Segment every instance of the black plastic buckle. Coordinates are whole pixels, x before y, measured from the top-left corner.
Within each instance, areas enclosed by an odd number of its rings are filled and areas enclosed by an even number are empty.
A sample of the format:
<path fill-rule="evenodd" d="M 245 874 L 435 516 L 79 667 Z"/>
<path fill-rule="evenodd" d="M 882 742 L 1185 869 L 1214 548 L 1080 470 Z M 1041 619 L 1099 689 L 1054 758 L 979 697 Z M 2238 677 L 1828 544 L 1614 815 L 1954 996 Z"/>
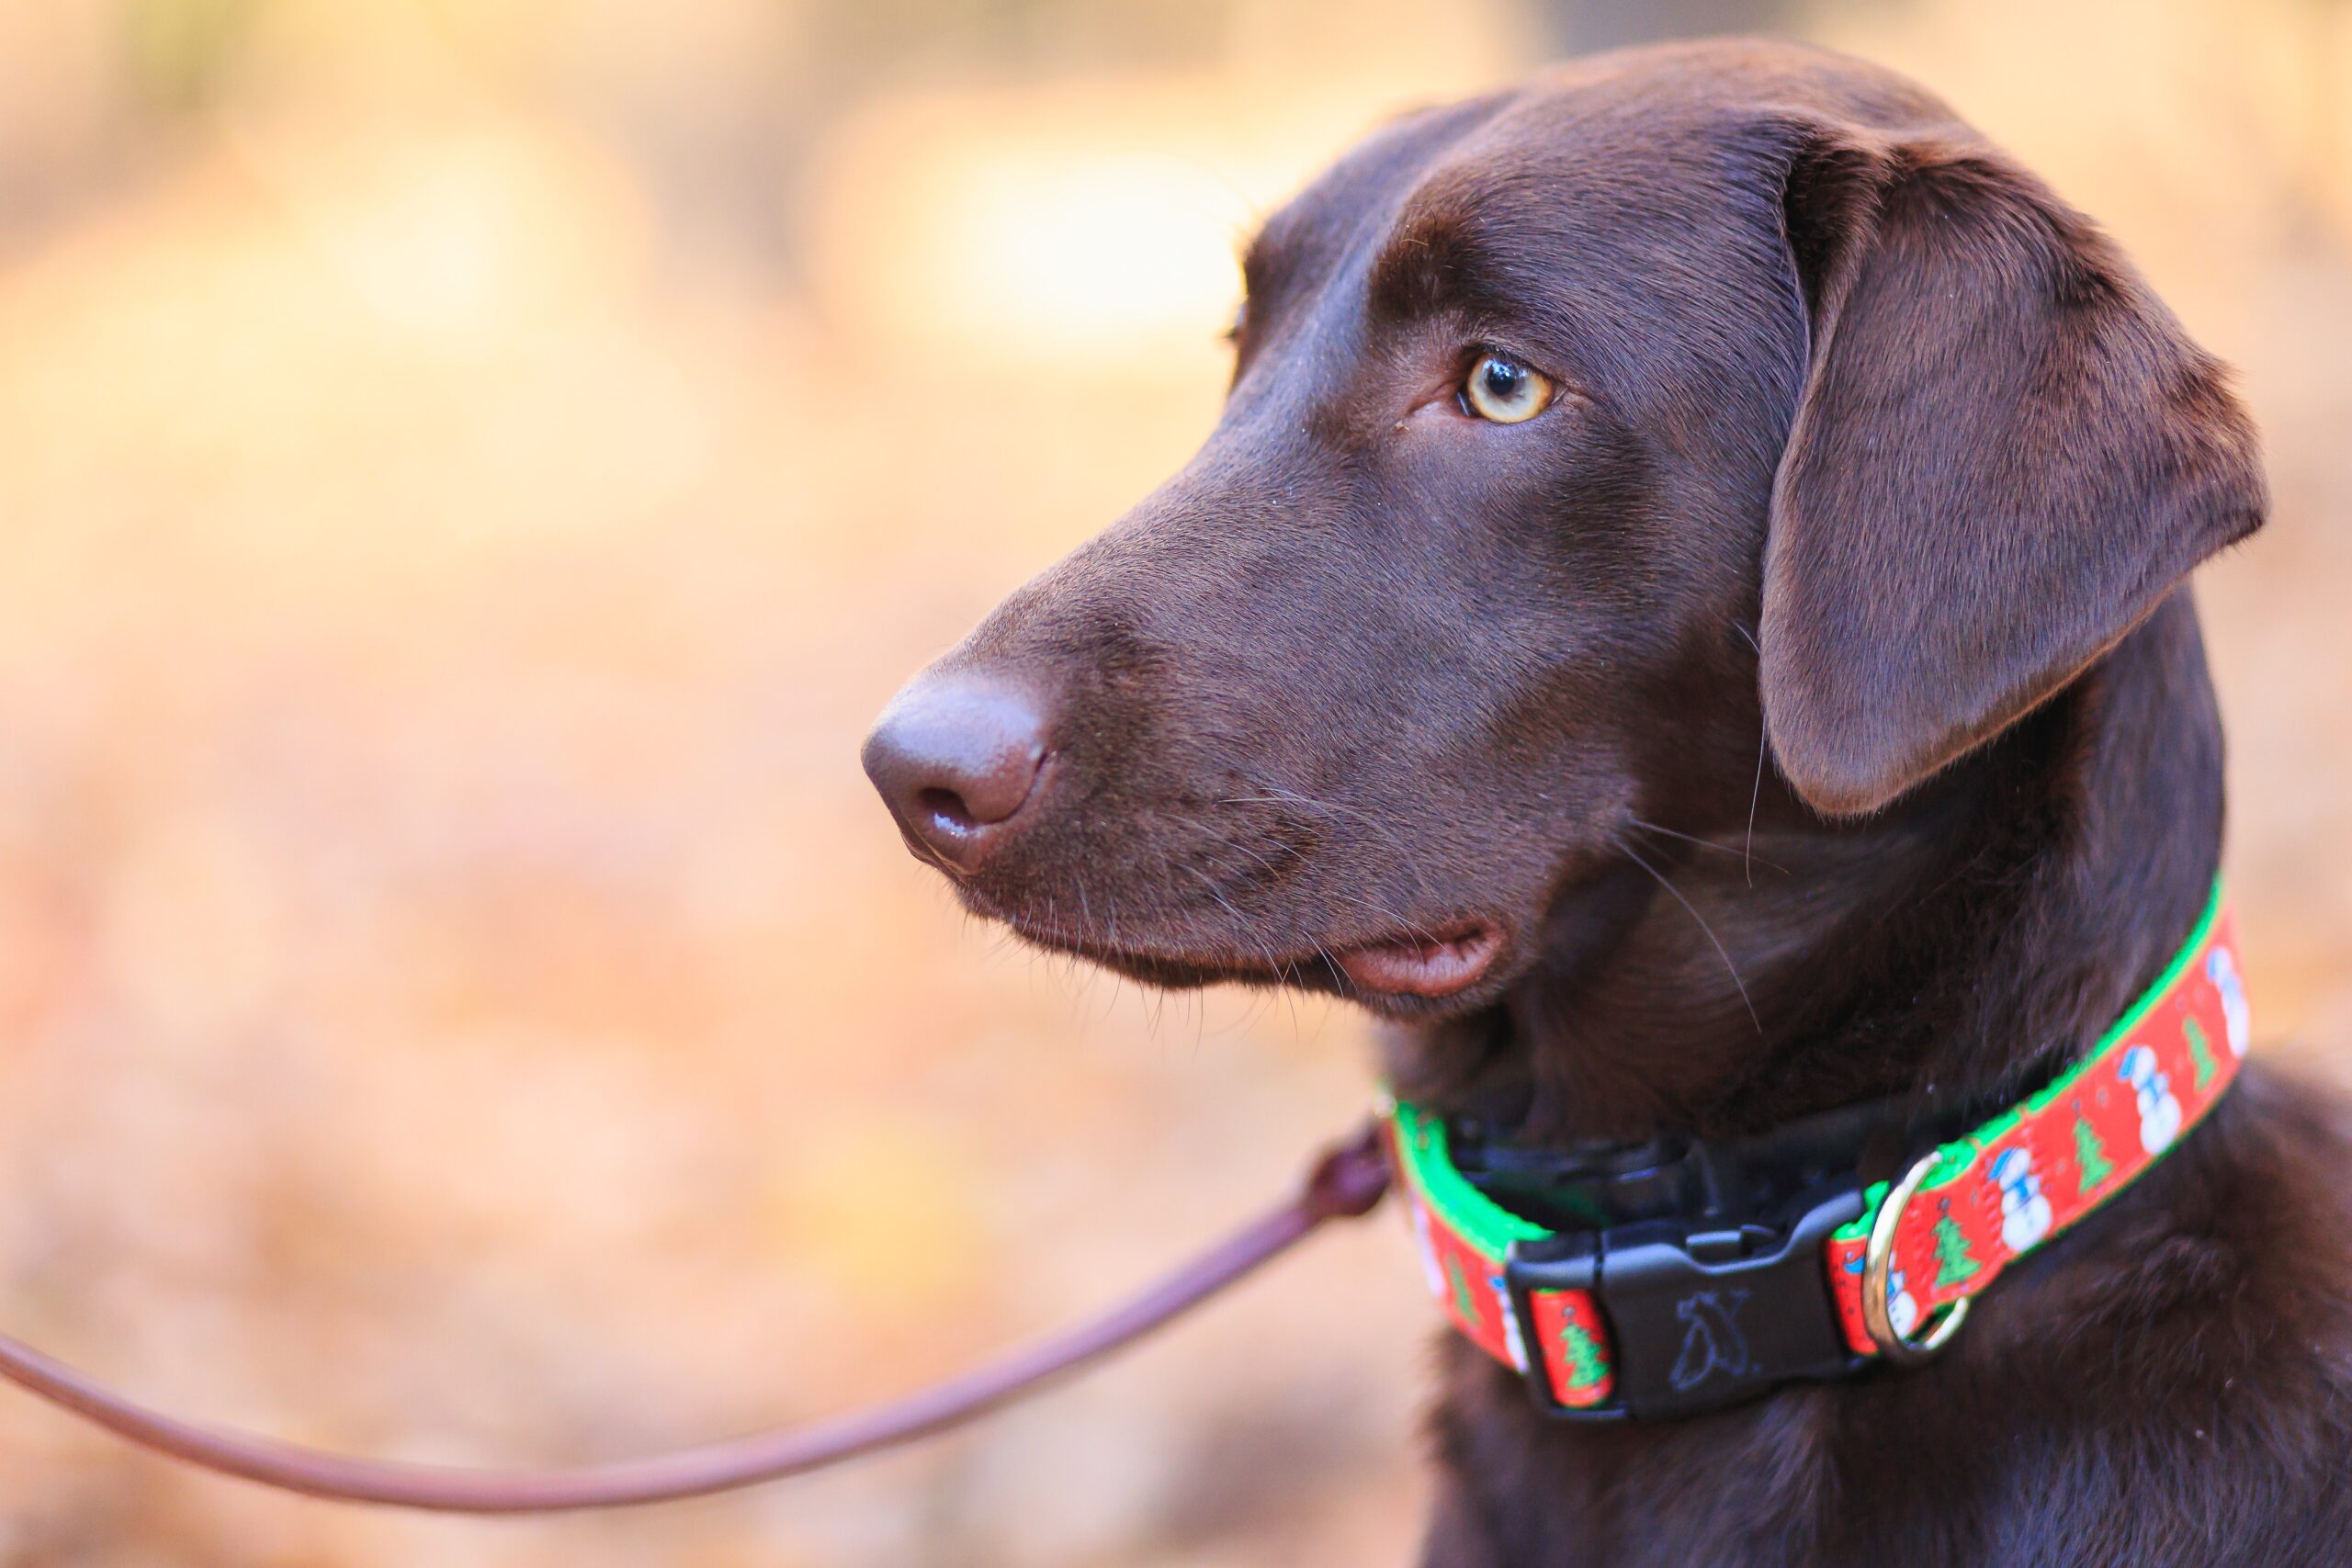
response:
<path fill-rule="evenodd" d="M 1784 1382 L 1840 1379 L 1868 1363 L 1846 1344 L 1825 1271 L 1824 1247 L 1832 1233 L 1863 1214 L 1859 1183 L 1846 1181 L 1809 1190 L 1792 1204 L 1780 1225 L 1655 1220 L 1512 1245 L 1505 1263 L 1505 1280 L 1526 1345 L 1528 1384 L 1539 1410 L 1557 1419 L 1586 1421 L 1691 1415 L 1751 1398 Z M 1592 1292 L 1610 1334 L 1615 1390 L 1610 1402 L 1585 1409 L 1562 1404 L 1551 1386 L 1542 1348 L 1533 1342 L 1532 1292 L 1566 1290 Z"/>

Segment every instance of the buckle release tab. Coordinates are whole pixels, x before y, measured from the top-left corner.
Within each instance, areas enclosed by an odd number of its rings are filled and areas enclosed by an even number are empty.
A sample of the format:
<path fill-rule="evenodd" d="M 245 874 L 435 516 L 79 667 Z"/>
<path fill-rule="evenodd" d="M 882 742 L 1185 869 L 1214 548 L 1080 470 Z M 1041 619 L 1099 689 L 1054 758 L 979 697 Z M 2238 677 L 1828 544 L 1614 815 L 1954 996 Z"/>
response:
<path fill-rule="evenodd" d="M 1864 1213 L 1860 1188 L 1850 1181 L 1814 1190 L 1792 1203 L 1783 1225 L 1654 1220 L 1514 1245 L 1505 1263 L 1506 1282 L 1521 1328 L 1535 1322 L 1532 1296 L 1540 1292 L 1583 1290 L 1592 1292 L 1611 1335 L 1615 1386 L 1611 1401 L 1589 1409 L 1563 1405 L 1553 1392 L 1539 1347 L 1530 1346 L 1528 1382 L 1538 1408 L 1557 1419 L 1584 1420 L 1684 1416 L 1737 1403 L 1786 1382 L 1840 1379 L 1867 1362 L 1846 1346 L 1825 1270 L 1825 1246 L 1832 1234 Z"/>

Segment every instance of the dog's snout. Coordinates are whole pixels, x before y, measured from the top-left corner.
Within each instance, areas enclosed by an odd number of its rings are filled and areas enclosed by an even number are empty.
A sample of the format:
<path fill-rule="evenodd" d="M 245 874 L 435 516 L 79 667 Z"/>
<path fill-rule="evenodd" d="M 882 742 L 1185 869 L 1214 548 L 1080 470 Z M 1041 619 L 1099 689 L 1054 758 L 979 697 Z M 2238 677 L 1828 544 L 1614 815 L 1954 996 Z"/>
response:
<path fill-rule="evenodd" d="M 863 760 L 866 772 L 910 840 L 955 870 L 970 873 L 979 867 L 1032 797 L 1047 752 L 1040 705 L 1028 693 L 1008 683 L 971 674 L 921 677 L 893 700 L 865 745 Z"/>

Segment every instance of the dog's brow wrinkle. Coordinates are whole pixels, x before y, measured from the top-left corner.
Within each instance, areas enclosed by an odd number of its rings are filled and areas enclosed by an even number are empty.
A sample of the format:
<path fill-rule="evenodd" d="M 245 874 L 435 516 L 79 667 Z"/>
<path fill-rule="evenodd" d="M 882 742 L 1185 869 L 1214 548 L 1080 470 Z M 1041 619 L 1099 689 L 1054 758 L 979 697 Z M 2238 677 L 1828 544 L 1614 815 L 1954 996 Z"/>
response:
<path fill-rule="evenodd" d="M 1435 312 L 1447 298 L 1449 273 L 1430 242 L 1412 236 L 1400 236 L 1386 245 L 1374 265 L 1366 293 L 1374 313 L 1396 320 Z"/>

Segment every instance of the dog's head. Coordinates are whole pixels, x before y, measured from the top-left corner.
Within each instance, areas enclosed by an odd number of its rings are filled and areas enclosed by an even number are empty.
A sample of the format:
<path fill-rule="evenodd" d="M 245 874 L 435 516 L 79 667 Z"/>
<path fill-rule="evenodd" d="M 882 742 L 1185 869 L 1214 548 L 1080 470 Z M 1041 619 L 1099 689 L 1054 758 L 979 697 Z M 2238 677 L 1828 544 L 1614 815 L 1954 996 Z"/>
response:
<path fill-rule="evenodd" d="M 1765 810 L 1817 822 L 1878 813 L 2073 680 L 2150 612 L 2196 562 L 2258 525 L 2265 497 L 2251 430 L 2218 372 L 2094 228 L 1922 92 L 1866 65 L 1789 46 L 1714 43 L 1604 57 L 1514 91 L 1406 118 L 1370 139 L 1271 220 L 1249 249 L 1233 383 L 1221 421 L 1193 460 L 1129 515 L 1018 592 L 892 704 L 865 758 L 916 853 L 947 870 L 967 903 L 1031 938 L 1162 984 L 1253 978 L 1329 987 L 1403 1015 L 1491 1000 L 1641 823 L 1697 834 Z"/>

